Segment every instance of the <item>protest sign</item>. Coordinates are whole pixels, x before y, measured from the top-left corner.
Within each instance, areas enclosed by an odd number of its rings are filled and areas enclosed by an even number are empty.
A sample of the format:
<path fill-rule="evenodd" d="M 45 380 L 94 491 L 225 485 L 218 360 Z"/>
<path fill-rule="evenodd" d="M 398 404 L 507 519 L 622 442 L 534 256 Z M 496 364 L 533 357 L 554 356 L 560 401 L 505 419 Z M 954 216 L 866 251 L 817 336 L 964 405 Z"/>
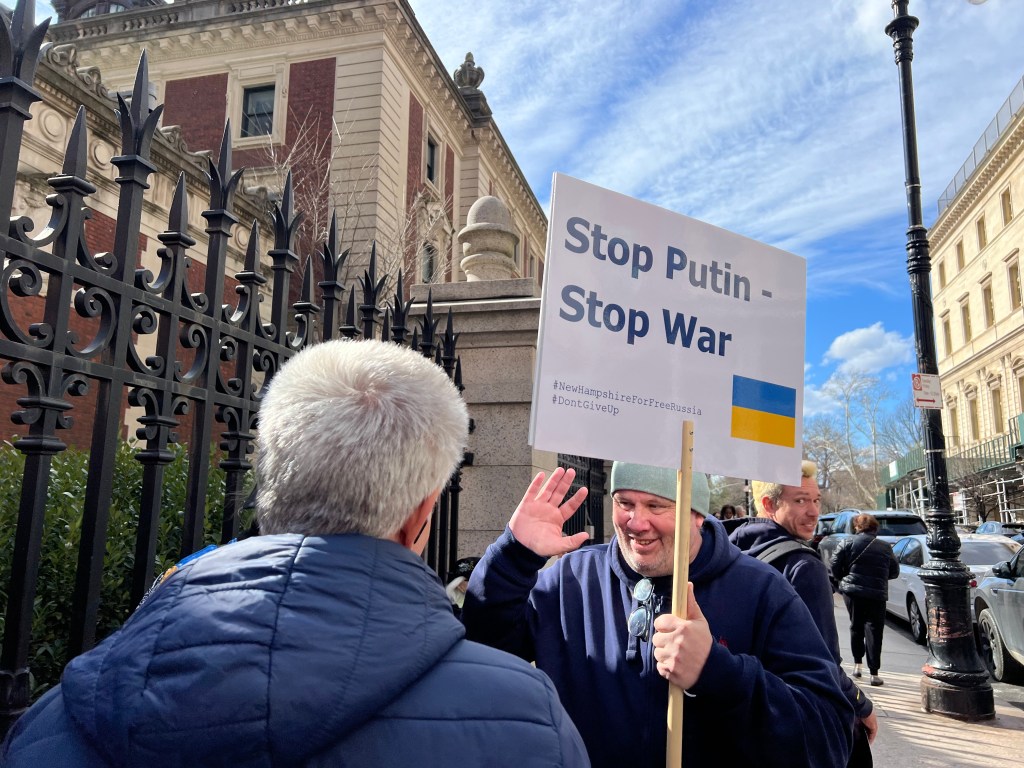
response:
<path fill-rule="evenodd" d="M 561 174 L 554 176 L 529 443 L 538 449 L 677 468 L 678 435 L 683 419 L 695 422 L 694 468 L 704 472 L 799 484 L 801 449 L 807 263 L 802 258 L 739 235 Z"/>

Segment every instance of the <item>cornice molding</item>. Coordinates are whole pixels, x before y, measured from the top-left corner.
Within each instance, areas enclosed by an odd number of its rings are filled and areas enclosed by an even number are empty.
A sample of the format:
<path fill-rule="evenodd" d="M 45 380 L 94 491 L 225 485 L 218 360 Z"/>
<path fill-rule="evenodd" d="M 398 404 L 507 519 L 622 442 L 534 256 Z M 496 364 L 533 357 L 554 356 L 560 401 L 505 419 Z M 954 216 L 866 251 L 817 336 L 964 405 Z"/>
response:
<path fill-rule="evenodd" d="M 133 71 L 144 49 L 149 51 L 151 63 L 181 61 L 210 56 L 211 47 L 222 46 L 229 52 L 248 52 L 285 44 L 301 48 L 295 44 L 323 41 L 370 32 L 381 32 L 417 78 L 431 104 L 455 135 L 463 135 L 464 142 L 476 142 L 483 132 L 485 140 L 478 142 L 492 164 L 503 171 L 517 198 L 516 207 L 543 231 L 547 225 L 546 216 L 492 118 L 478 119 L 473 114 L 404 0 L 308 0 L 296 4 L 293 0 L 200 0 L 177 6 L 146 7 L 119 13 L 64 22 L 51 26 L 48 36 L 53 41 L 75 43 L 77 47 L 100 53 L 106 69 Z"/>
<path fill-rule="evenodd" d="M 928 233 L 930 244 L 933 251 L 937 251 L 952 232 L 956 231 L 967 215 L 974 210 L 977 202 L 989 191 L 991 184 L 1011 163 L 1019 155 L 1024 144 L 1024 110 L 1020 110 L 1013 125 L 1006 133 L 996 148 L 992 151 L 975 172 L 966 186 L 938 218 Z"/>

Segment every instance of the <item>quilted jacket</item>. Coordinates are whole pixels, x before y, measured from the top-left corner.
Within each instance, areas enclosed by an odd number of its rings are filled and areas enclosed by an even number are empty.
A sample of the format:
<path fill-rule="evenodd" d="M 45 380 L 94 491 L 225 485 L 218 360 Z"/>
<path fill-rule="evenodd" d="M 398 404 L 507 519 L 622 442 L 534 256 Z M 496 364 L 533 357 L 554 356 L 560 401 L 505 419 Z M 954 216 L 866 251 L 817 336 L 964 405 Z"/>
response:
<path fill-rule="evenodd" d="M 67 666 L 60 685 L 46 694 L 15 724 L 0 754 L 0 763 L 8 768 L 137 766 L 148 768 L 179 766 L 516 766 L 588 766 L 580 736 L 561 707 L 549 678 L 521 660 L 467 641 L 438 579 L 415 554 L 395 543 L 356 535 L 317 537 L 278 535 L 258 537 L 224 546 L 189 563 L 163 582 L 117 633 Z"/>

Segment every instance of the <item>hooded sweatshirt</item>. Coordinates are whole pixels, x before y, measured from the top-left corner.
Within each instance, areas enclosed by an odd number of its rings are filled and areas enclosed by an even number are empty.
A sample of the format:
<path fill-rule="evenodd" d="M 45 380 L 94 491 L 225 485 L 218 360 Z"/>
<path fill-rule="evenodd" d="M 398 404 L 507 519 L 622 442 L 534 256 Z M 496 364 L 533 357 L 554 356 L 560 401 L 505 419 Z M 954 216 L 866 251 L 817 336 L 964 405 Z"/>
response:
<path fill-rule="evenodd" d="M 743 554 L 731 544 L 721 523 L 708 518 L 703 525 L 701 550 L 689 569 L 697 601 L 709 624 L 714 643 L 701 675 L 684 700 L 683 764 L 689 768 L 742 765 L 821 768 L 847 765 L 853 714 L 836 681 L 835 665 L 803 602 L 775 569 Z M 546 561 L 519 544 L 508 529 L 490 546 L 471 577 L 463 614 L 469 637 L 523 656 L 550 675 L 566 708 L 579 729 L 594 766 L 654 766 L 665 764 L 668 682 L 657 673 L 651 641 L 639 641 L 627 632 L 627 617 L 637 606 L 631 591 L 641 577 L 624 563 L 615 537 L 609 544 L 584 548 L 559 559 L 551 568 L 539 571 Z M 670 610 L 672 577 L 655 578 L 655 608 L 659 614 Z"/>
<path fill-rule="evenodd" d="M 836 664 L 842 690 L 854 708 L 857 717 L 863 719 L 873 711 L 872 703 L 842 669 L 838 632 L 835 621 L 833 595 L 827 571 L 823 562 L 816 552 L 808 547 L 785 555 L 774 565 L 794 588 L 806 605 Z M 738 527 L 731 533 L 730 540 L 742 550 L 755 557 L 778 543 L 785 541 L 802 541 L 771 519 L 755 518 Z"/>
<path fill-rule="evenodd" d="M 187 564 L 162 583 L 117 633 L 67 666 L 60 685 L 49 692 L 14 725 L 0 758 L 7 768 L 142 766 L 150 768 L 177 766 L 450 766 L 454 765 L 585 766 L 588 762 L 577 732 L 560 706 L 549 679 L 520 660 L 467 641 L 437 577 L 413 553 L 396 543 L 357 535 L 306 537 L 291 534 L 257 537 L 220 548 Z"/>

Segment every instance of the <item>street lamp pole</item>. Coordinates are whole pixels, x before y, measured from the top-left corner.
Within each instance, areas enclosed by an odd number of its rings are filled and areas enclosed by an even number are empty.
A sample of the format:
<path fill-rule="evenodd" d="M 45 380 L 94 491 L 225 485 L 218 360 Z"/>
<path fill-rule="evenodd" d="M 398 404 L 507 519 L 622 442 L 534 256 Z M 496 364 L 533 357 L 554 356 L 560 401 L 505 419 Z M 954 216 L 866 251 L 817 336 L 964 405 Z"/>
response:
<path fill-rule="evenodd" d="M 969 600 L 970 573 L 959 559 L 960 544 L 950 506 L 944 440 L 939 409 L 923 409 L 922 414 L 928 506 L 925 515 L 928 531 L 927 541 L 930 558 L 920 572 L 926 591 L 930 655 L 923 669 L 921 685 L 922 705 L 925 710 L 968 720 L 980 720 L 994 717 L 993 693 L 984 667 L 975 648 Z M 909 0 L 892 0 L 894 19 L 884 29 L 893 40 L 895 61 L 899 71 L 909 226 L 907 232 L 907 267 L 911 285 L 918 368 L 919 373 L 937 374 L 931 293 L 929 280 L 930 262 L 927 232 L 923 224 L 911 62 L 913 57 L 912 36 L 920 21 L 908 13 Z"/>

